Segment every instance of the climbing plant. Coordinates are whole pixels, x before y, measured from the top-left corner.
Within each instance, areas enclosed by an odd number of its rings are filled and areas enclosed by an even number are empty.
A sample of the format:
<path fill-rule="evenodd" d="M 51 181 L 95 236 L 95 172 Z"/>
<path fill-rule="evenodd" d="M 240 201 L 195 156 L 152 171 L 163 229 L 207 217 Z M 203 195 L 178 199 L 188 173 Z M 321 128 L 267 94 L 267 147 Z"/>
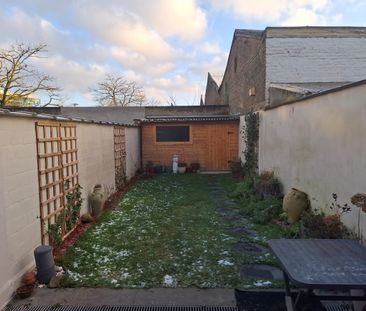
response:
<path fill-rule="evenodd" d="M 257 147 L 259 134 L 258 126 L 259 124 L 258 119 L 258 115 L 254 112 L 250 112 L 245 115 L 245 126 L 241 131 L 243 140 L 245 141 L 245 148 L 244 155 L 245 161 L 243 165 L 244 174 L 247 176 L 252 176 L 257 173 L 258 161 Z"/>
<path fill-rule="evenodd" d="M 81 196 L 81 190 L 82 188 L 78 183 L 75 188 L 66 195 L 67 205 L 67 216 L 65 220 L 66 222 L 66 230 L 69 231 L 76 225 L 80 217 L 80 211 L 82 204 L 83 200 Z"/>

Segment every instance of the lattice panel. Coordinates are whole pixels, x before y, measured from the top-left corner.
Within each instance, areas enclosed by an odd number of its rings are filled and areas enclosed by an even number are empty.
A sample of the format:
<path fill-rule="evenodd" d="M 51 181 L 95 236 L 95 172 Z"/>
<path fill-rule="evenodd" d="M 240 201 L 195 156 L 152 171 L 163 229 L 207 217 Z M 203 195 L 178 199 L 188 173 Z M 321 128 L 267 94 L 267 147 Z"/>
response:
<path fill-rule="evenodd" d="M 40 210 L 42 244 L 49 243 L 47 231 L 50 225 L 55 223 L 58 215 L 66 209 L 66 194 L 76 188 L 78 181 L 78 164 L 77 153 L 76 126 L 72 124 L 65 124 L 49 122 L 36 122 L 36 128 L 37 148 Z M 62 237 L 68 233 L 64 224 L 62 227 Z"/>
<path fill-rule="evenodd" d="M 116 188 L 119 189 L 125 184 L 126 180 L 126 153 L 125 132 L 125 128 L 123 127 L 114 127 L 114 146 L 115 168 L 115 174 Z"/>

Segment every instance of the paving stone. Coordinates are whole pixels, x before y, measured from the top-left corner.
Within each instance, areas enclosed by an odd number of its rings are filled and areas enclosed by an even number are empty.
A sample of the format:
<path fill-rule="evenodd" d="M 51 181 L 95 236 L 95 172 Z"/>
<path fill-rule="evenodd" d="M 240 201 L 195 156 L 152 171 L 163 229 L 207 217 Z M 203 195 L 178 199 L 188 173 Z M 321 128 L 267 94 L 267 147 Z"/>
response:
<path fill-rule="evenodd" d="M 248 278 L 263 279 L 271 280 L 276 279 L 274 280 L 279 280 L 283 279 L 283 274 L 281 270 L 279 268 L 268 265 L 250 264 L 245 264 L 247 265 L 242 265 L 240 269 L 240 276 L 244 278 Z"/>
<path fill-rule="evenodd" d="M 239 211 L 236 209 L 231 208 L 226 206 L 225 204 L 221 204 L 219 208 L 218 209 L 219 212 L 223 212 L 223 213 L 235 215 L 239 215 Z"/>
<path fill-rule="evenodd" d="M 251 237 L 258 237 L 258 233 L 256 231 L 243 227 L 235 227 L 233 228 L 229 228 L 227 231 L 233 234 L 242 235 L 247 235 Z"/>
<path fill-rule="evenodd" d="M 261 245 L 245 241 L 240 241 L 234 245 L 234 249 L 240 252 L 248 253 L 256 253 L 261 254 L 270 252 L 269 251 L 269 249 Z"/>
<path fill-rule="evenodd" d="M 227 221 L 237 221 L 242 220 L 242 217 L 239 215 L 229 215 L 231 214 L 223 216 L 223 219 Z"/>

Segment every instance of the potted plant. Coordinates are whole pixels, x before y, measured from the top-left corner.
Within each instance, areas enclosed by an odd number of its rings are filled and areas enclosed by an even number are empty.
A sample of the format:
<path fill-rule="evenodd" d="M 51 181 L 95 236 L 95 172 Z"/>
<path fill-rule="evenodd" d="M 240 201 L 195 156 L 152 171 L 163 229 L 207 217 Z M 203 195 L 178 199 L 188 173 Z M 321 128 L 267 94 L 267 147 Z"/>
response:
<path fill-rule="evenodd" d="M 244 172 L 242 164 L 240 160 L 236 160 L 238 161 L 230 161 L 229 164 L 230 170 L 231 170 L 234 177 L 239 178 L 243 177 L 244 176 Z"/>
<path fill-rule="evenodd" d="M 180 162 L 182 163 L 178 163 L 178 173 L 186 173 L 186 163 Z"/>
<path fill-rule="evenodd" d="M 191 163 L 191 166 L 190 166 L 193 173 L 195 173 L 199 172 L 200 168 L 200 163 L 196 162 L 198 163 Z"/>
<path fill-rule="evenodd" d="M 154 165 L 152 161 L 148 161 L 145 166 L 145 174 L 147 174 L 149 176 L 154 176 L 155 174 Z"/>

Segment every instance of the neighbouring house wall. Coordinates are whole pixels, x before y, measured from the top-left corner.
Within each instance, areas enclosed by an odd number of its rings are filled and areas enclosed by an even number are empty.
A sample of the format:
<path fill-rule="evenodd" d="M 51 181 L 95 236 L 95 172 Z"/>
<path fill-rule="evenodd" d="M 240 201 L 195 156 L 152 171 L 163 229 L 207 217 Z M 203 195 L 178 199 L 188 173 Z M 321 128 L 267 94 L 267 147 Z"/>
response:
<path fill-rule="evenodd" d="M 238 122 L 234 121 L 235 122 L 205 123 L 196 122 L 188 124 L 169 124 L 165 123 L 161 124 L 142 124 L 142 150 L 143 168 L 148 161 L 152 161 L 154 165 L 172 165 L 172 161 L 173 155 L 178 155 L 179 162 L 183 162 L 188 165 L 199 162 L 202 170 L 229 170 L 229 165 L 228 161 L 237 159 L 238 151 Z M 156 143 L 156 125 L 161 125 L 165 126 L 172 125 L 189 125 L 191 141 L 184 143 Z"/>
<path fill-rule="evenodd" d="M 139 169 L 141 165 L 140 134 L 140 128 L 125 128 L 126 150 L 126 174 L 128 179 L 129 179 L 135 175 L 137 170 Z"/>
<path fill-rule="evenodd" d="M 220 105 L 221 103 L 220 97 L 218 91 L 218 86 L 216 82 L 210 73 L 208 73 L 208 75 L 206 85 L 205 97 L 204 101 L 204 105 L 208 106 L 213 105 Z"/>
<path fill-rule="evenodd" d="M 237 36 L 233 42 L 224 77 L 219 89 L 220 98 L 223 104 L 229 105 L 230 109 L 230 113 L 243 113 L 256 110 L 264 106 L 265 98 L 265 46 L 262 37 L 257 35 L 253 37 L 247 37 Z M 254 92 L 253 97 L 248 93 L 251 88 Z"/>
<path fill-rule="evenodd" d="M 103 184 L 105 189 L 108 191 L 114 191 L 115 187 L 115 173 L 114 150 L 114 143 L 113 126 L 88 124 L 81 123 L 77 125 L 77 136 L 79 167 L 79 183 L 82 187 L 82 193 L 84 200 L 82 208 L 82 213 L 88 211 L 88 196 L 93 191 L 93 187 L 97 184 Z"/>
<path fill-rule="evenodd" d="M 34 120 L 4 117 L 0 117 L 0 231 L 0 310 L 9 301 L 13 292 L 20 282 L 21 276 L 34 265 L 33 251 L 41 242 L 39 212 L 38 179 L 36 144 L 35 129 Z"/>
<path fill-rule="evenodd" d="M 365 193 L 366 177 L 365 178 L 366 154 L 365 134 L 366 130 L 366 107 L 365 103 L 366 85 L 359 85 L 294 103 L 261 112 L 260 116 L 259 143 L 259 171 L 273 170 L 283 183 L 285 192 L 292 187 L 300 189 L 308 194 L 313 208 L 327 209 L 332 200 L 332 193 L 338 193 L 339 204 L 350 203 L 351 196 L 358 192 Z M 352 212 L 344 215 L 342 219 L 347 226 L 357 232 L 358 216 L 358 208 L 353 206 Z M 366 237 L 366 215 L 361 212 L 361 221 L 364 241 Z"/>
<path fill-rule="evenodd" d="M 279 37 L 267 37 L 266 42 L 266 72 L 265 76 L 266 92 L 266 99 L 268 102 L 268 89 L 270 83 L 295 83 L 318 82 L 334 82 L 357 81 L 366 78 L 366 57 L 360 57 L 366 49 L 366 37 L 355 37 L 351 38 L 341 37 L 291 37 L 287 38 Z M 313 32 L 312 36 L 318 36 L 317 32 Z M 268 36 L 272 35 L 270 30 Z M 295 32 L 292 36 L 296 36 Z"/>

